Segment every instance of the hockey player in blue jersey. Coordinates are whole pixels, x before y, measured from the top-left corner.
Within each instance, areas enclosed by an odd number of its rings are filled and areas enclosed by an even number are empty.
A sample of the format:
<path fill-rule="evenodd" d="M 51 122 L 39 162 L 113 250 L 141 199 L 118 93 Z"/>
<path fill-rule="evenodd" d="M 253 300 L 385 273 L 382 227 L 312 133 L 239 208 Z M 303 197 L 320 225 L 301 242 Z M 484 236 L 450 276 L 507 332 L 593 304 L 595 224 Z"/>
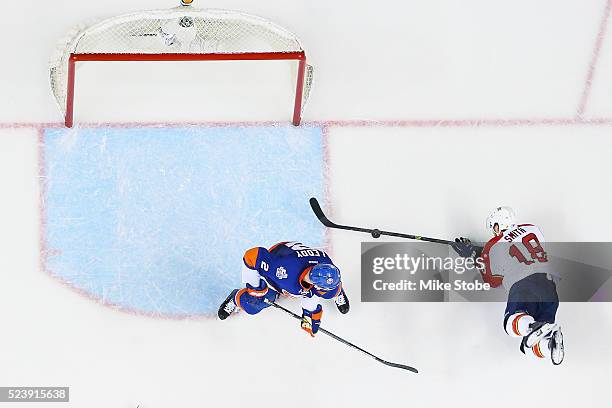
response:
<path fill-rule="evenodd" d="M 301 327 L 312 336 L 316 334 L 320 325 L 322 314 L 321 299 L 333 299 L 339 311 L 345 315 L 349 310 L 348 300 L 342 286 L 340 272 L 324 250 L 310 248 L 298 242 L 281 242 L 268 249 L 261 247 L 252 248 L 246 251 L 243 258 L 242 281 L 246 288 L 233 290 L 220 307 L 218 313 L 218 318 L 225 321 L 238 307 L 249 314 L 256 314 L 270 306 L 269 302 L 275 301 L 280 294 L 301 298 L 302 314 Z"/>

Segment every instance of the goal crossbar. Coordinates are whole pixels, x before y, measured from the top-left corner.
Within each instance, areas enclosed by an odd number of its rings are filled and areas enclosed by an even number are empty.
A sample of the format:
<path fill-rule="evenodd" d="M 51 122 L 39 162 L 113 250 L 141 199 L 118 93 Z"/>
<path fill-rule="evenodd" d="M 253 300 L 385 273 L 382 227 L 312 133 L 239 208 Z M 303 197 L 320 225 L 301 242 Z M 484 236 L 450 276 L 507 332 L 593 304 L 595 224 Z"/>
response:
<path fill-rule="evenodd" d="M 302 106 L 306 65 L 306 56 L 304 50 L 295 52 L 270 52 L 226 53 L 191 54 L 187 53 L 168 53 L 154 54 L 132 53 L 90 53 L 84 54 L 72 53 L 68 61 L 67 86 L 67 92 L 65 118 L 65 126 L 71 128 L 74 122 L 74 107 L 75 93 L 76 63 L 85 61 L 98 62 L 161 61 L 253 61 L 257 60 L 278 61 L 294 60 L 298 62 L 296 86 L 292 124 L 299 127 L 301 119 Z"/>

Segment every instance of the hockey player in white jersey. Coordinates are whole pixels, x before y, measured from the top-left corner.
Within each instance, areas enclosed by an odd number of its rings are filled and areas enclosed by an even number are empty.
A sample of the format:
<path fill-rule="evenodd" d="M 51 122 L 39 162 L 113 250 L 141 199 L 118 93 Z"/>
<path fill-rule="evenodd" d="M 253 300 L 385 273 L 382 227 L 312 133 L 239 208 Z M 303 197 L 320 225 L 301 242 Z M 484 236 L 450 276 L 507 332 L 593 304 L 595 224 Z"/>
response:
<path fill-rule="evenodd" d="M 516 224 L 514 211 L 508 207 L 498 207 L 487 218 L 486 227 L 494 236 L 483 246 L 482 253 L 465 238 L 458 238 L 453 248 L 462 256 L 480 256 L 484 267 L 481 273 L 484 281 L 495 287 L 503 286 L 508 292 L 508 299 L 503 322 L 504 328 L 509 336 L 522 338 L 520 349 L 523 353 L 539 358 L 550 358 L 554 365 L 559 365 L 563 361 L 564 355 L 563 337 L 560 325 L 554 321 L 559 303 L 556 288 L 558 277 L 551 269 L 545 247 L 545 242 L 542 232 L 537 226 L 530 224 Z"/>

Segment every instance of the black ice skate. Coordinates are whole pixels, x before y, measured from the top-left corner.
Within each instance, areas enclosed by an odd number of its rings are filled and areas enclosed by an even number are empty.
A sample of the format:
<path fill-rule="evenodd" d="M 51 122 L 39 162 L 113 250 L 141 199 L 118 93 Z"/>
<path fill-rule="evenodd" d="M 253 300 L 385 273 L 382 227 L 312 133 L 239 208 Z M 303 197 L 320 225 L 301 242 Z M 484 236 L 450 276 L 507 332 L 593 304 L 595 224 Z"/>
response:
<path fill-rule="evenodd" d="M 342 288 L 340 293 L 337 296 L 334 301 L 340 313 L 345 314 L 349 312 L 350 308 L 350 306 L 349 301 L 343 288 Z"/>
<path fill-rule="evenodd" d="M 563 362 L 564 356 L 564 352 L 563 335 L 559 326 L 551 334 L 549 342 L 549 346 L 551 354 L 551 360 L 554 365 L 559 365 Z"/>
<path fill-rule="evenodd" d="M 537 321 L 530 324 L 531 331 L 527 335 L 523 337 L 521 344 L 521 352 L 525 348 L 531 348 L 550 333 L 557 329 L 558 325 L 554 323 L 538 322 Z"/>
<path fill-rule="evenodd" d="M 234 300 L 235 296 L 239 289 L 234 289 L 221 305 L 218 310 L 218 318 L 221 320 L 225 320 L 236 310 L 237 306 Z"/>

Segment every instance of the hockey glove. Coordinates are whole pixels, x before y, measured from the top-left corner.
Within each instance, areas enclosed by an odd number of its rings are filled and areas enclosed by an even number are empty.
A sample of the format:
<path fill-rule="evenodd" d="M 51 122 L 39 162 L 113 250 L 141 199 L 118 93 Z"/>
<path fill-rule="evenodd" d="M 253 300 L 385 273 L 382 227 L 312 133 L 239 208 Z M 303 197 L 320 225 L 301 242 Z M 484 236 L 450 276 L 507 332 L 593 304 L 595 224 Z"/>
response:
<path fill-rule="evenodd" d="M 314 337 L 318 330 L 320 325 L 322 314 L 322 306 L 317 304 L 317 308 L 313 311 L 310 311 L 303 309 L 301 328 Z"/>
<path fill-rule="evenodd" d="M 480 256 L 481 248 L 473 245 L 469 239 L 463 237 L 455 238 L 455 242 L 451 246 L 455 251 L 460 256 L 464 258 L 471 258 L 475 259 Z"/>

